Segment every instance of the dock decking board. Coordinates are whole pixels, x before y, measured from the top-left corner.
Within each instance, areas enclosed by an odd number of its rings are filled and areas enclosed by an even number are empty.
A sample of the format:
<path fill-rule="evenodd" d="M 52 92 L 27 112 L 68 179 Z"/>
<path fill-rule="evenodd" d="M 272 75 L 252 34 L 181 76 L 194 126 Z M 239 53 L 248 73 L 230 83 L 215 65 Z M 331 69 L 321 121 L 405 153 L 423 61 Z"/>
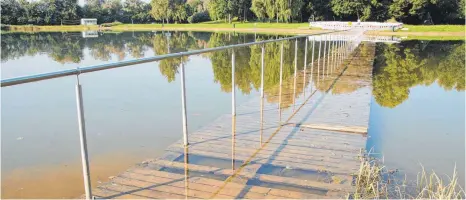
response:
<path fill-rule="evenodd" d="M 264 98 L 262 131 L 261 124 L 260 97 L 256 97 L 237 107 L 235 136 L 232 135 L 232 116 L 228 114 L 222 115 L 211 123 L 194 132 L 188 133 L 189 146 L 186 151 L 181 140 L 169 146 L 162 157 L 148 160 L 129 169 L 107 182 L 94 188 L 93 195 L 103 198 L 212 198 L 227 199 L 240 198 L 269 199 L 292 198 L 344 198 L 352 189 L 352 174 L 358 170 L 360 162 L 358 156 L 361 150 L 365 147 L 370 108 L 372 77 L 372 67 L 375 49 L 373 44 L 364 43 L 360 45 L 344 63 L 335 69 L 326 71 L 326 76 L 317 73 L 315 69 L 312 74 L 310 66 L 306 72 L 301 71 L 297 75 L 297 79 L 305 78 L 309 82 L 303 93 L 293 94 L 293 90 L 283 91 L 282 98 L 295 99 L 282 105 L 281 116 L 277 102 L 278 96 L 272 96 Z M 298 173 L 300 171 L 313 173 L 302 178 L 297 175 L 285 176 L 283 172 Z M 304 87 L 303 81 L 296 81 L 297 87 Z M 292 76 L 290 80 L 284 80 L 284 85 L 293 83 Z M 217 162 L 222 162 L 221 166 L 215 166 Z M 229 162 L 231 167 L 224 167 Z M 210 160 L 209 163 L 201 158 Z"/>

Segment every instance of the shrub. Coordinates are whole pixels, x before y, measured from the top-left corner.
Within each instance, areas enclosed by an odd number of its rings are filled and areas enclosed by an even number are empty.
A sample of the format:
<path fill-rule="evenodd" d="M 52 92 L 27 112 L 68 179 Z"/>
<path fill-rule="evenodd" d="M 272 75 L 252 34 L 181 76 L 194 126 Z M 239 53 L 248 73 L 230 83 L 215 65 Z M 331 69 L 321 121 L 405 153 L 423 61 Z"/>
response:
<path fill-rule="evenodd" d="M 104 27 L 110 27 L 120 25 L 124 24 L 123 23 L 118 21 L 113 21 L 115 22 L 107 23 L 102 23 L 101 26 Z"/>
<path fill-rule="evenodd" d="M 197 23 L 202 22 L 209 21 L 211 20 L 208 12 L 206 11 L 202 11 L 204 12 L 198 12 L 193 14 L 192 16 L 188 17 L 188 22 L 191 23 Z"/>

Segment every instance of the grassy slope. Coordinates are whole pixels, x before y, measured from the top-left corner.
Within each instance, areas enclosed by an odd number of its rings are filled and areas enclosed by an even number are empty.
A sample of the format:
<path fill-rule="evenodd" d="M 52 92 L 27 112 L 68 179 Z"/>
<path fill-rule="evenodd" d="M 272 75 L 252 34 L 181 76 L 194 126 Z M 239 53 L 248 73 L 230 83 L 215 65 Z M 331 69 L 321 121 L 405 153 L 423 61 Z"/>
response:
<path fill-rule="evenodd" d="M 464 32 L 466 26 L 462 25 L 404 25 L 402 26 L 409 29 L 405 32 Z M 401 31 L 404 32 L 406 31 Z"/>

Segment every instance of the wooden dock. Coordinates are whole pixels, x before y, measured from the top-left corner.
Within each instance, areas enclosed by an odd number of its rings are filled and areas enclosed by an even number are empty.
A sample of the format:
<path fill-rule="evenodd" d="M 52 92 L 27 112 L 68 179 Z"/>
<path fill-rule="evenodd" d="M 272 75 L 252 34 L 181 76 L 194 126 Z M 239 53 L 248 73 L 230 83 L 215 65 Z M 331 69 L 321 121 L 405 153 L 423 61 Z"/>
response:
<path fill-rule="evenodd" d="M 205 127 L 189 134 L 189 147 L 185 148 L 181 140 L 169 147 L 161 158 L 145 161 L 112 178 L 109 182 L 101 184 L 93 189 L 93 195 L 99 198 L 161 198 L 165 199 L 206 198 L 231 199 L 236 198 L 258 199 L 333 198 L 345 198 L 353 189 L 352 183 L 354 174 L 358 171 L 360 162 L 358 158 L 361 150 L 365 148 L 369 117 L 372 86 L 372 66 L 375 50 L 375 44 L 363 43 L 354 51 L 352 56 L 341 65 L 322 74 L 317 74 L 317 70 L 308 69 L 299 73 L 295 80 L 308 80 L 306 91 L 297 96 L 293 90 L 282 91 L 282 97 L 292 98 L 294 103 L 286 108 L 279 109 L 277 104 L 264 101 L 263 110 L 260 109 L 261 98 L 257 97 L 237 107 L 237 115 L 233 120 L 230 114 L 223 115 Z M 304 81 L 297 81 L 296 87 L 303 87 Z"/>

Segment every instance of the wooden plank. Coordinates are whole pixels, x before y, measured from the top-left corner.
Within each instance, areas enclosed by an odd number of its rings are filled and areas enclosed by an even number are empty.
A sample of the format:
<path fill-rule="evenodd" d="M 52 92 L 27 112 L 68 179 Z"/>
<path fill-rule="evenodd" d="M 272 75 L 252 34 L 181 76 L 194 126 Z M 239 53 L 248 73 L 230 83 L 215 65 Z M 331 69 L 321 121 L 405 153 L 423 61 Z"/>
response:
<path fill-rule="evenodd" d="M 289 123 L 286 125 L 292 126 L 306 128 L 317 129 L 322 130 L 335 131 L 351 133 L 355 133 L 360 134 L 367 135 L 367 127 L 359 126 L 349 126 L 330 124 L 299 124 Z"/>

